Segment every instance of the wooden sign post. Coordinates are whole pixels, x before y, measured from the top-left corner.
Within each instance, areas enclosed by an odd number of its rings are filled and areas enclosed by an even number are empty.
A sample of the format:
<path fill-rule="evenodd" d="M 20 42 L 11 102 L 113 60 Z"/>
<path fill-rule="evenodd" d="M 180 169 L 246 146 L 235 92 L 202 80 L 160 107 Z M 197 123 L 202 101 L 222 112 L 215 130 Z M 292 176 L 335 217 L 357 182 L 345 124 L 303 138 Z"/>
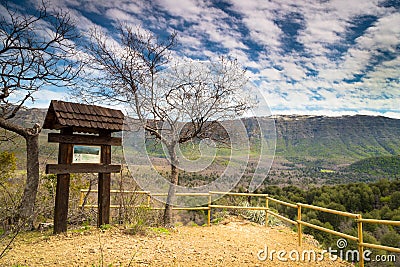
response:
<path fill-rule="evenodd" d="M 70 174 L 68 173 L 61 173 L 57 174 L 56 195 L 55 201 L 54 220 L 54 233 L 67 232 L 67 226 L 68 204 L 69 196 Z M 73 157 L 73 144 L 61 143 L 59 144 L 58 163 L 61 164 L 71 164 Z M 61 135 L 72 134 L 72 128 L 61 129 Z"/>
<path fill-rule="evenodd" d="M 70 173 L 99 173 L 98 180 L 98 226 L 109 223 L 110 213 L 110 199 L 111 173 L 120 172 L 121 165 L 111 165 L 111 146 L 122 146 L 122 139 L 118 137 L 112 137 L 112 132 L 122 131 L 124 116 L 121 111 L 97 106 L 66 102 L 52 100 L 48 110 L 43 127 L 45 129 L 51 129 L 60 130 L 60 133 L 49 133 L 48 138 L 48 142 L 54 142 L 59 143 L 59 147 L 58 164 L 48 164 L 46 167 L 46 174 L 57 174 L 57 181 L 55 205 L 54 220 L 54 233 L 56 234 L 67 231 L 67 223 L 70 177 Z M 100 162 L 94 162 L 76 163 L 73 161 L 75 145 L 84 146 L 100 146 Z M 85 134 L 76 134 L 76 132 L 81 133 Z"/>

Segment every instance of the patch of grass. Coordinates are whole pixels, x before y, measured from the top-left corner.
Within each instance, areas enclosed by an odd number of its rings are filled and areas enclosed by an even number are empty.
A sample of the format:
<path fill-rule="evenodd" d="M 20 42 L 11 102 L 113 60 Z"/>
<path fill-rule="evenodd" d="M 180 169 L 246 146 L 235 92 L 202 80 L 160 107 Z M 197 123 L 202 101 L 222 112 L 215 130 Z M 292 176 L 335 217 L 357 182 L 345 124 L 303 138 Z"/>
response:
<path fill-rule="evenodd" d="M 225 210 L 221 210 L 223 211 L 216 212 L 213 214 L 213 218 L 211 222 L 214 224 L 218 224 L 226 218 L 229 217 L 229 212 Z"/>
<path fill-rule="evenodd" d="M 193 221 L 189 221 L 191 222 L 187 223 L 187 226 L 194 227 L 200 226 L 198 224 Z"/>
<path fill-rule="evenodd" d="M 265 211 L 263 210 L 242 210 L 240 213 L 245 219 L 259 224 L 262 225 L 266 224 L 265 223 Z M 250 207 L 250 205 L 247 201 L 239 204 L 239 206 L 248 207 Z"/>
<path fill-rule="evenodd" d="M 100 226 L 100 228 L 103 232 L 104 231 L 111 229 L 113 227 L 109 224 L 104 224 Z"/>
<path fill-rule="evenodd" d="M 174 225 L 176 227 L 182 227 L 183 225 L 183 223 L 181 222 L 175 222 Z"/>
<path fill-rule="evenodd" d="M 52 236 L 52 230 L 49 229 L 49 230 L 43 232 L 37 231 L 31 231 L 23 232 L 19 232 L 18 237 L 19 240 L 28 243 L 34 243 L 38 240 L 49 237 L 51 234 Z"/>
<path fill-rule="evenodd" d="M 87 232 L 93 229 L 92 228 L 90 225 L 84 225 L 78 229 L 71 230 L 71 232 L 78 233 L 82 233 Z"/>
<path fill-rule="evenodd" d="M 213 225 L 214 224 L 218 224 L 225 218 L 219 217 L 218 217 L 212 220 Z"/>
<path fill-rule="evenodd" d="M 167 229 L 163 227 L 152 227 L 149 229 L 155 233 L 160 234 L 164 234 L 169 235 L 170 233 L 171 232 Z"/>
<path fill-rule="evenodd" d="M 334 170 L 326 169 L 321 169 L 320 172 L 323 173 L 335 173 L 335 171 Z"/>

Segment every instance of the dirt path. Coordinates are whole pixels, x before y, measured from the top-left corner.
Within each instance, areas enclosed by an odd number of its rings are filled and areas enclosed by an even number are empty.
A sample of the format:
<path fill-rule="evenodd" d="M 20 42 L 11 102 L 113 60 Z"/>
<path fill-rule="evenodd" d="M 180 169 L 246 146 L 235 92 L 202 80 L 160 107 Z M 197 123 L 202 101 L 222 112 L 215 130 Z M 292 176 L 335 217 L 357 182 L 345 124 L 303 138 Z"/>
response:
<path fill-rule="evenodd" d="M 231 221 L 208 227 L 193 227 L 183 226 L 166 233 L 159 231 L 145 236 L 131 235 L 125 233 L 121 230 L 114 228 L 102 232 L 96 229 L 80 233 L 74 232 L 66 235 L 52 236 L 44 235 L 33 238 L 25 238 L 21 236 L 14 244 L 12 248 L 4 258 L 0 260 L 0 266 L 154 266 L 306 266 L 353 266 L 343 262 L 330 260 L 327 254 L 322 262 L 307 262 L 303 261 L 295 262 L 289 259 L 289 253 L 284 256 L 288 261 L 284 262 L 278 260 L 276 253 L 273 260 L 260 261 L 257 256 L 260 250 L 267 248 L 269 253 L 273 250 L 284 250 L 288 252 L 295 249 L 299 249 L 297 245 L 297 234 L 288 228 L 283 226 L 269 228 L 244 221 Z M 311 237 L 306 237 L 300 253 L 305 250 L 313 250 L 317 253 L 321 251 Z M 266 257 L 262 252 L 259 256 Z"/>

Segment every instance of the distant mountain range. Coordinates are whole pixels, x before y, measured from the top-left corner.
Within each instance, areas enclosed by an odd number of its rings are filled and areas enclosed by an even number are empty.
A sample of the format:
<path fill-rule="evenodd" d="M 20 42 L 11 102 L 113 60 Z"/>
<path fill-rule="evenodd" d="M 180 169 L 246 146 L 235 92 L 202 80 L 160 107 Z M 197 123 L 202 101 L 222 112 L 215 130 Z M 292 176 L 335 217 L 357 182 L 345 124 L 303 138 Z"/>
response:
<path fill-rule="evenodd" d="M 363 115 L 335 117 L 292 115 L 273 116 L 276 129 L 277 139 L 275 163 L 272 168 L 288 170 L 294 167 L 331 168 L 337 169 L 341 166 L 347 166 L 361 160 L 373 158 L 396 156 L 400 155 L 400 120 L 378 116 L 367 116 Z M 30 109 L 20 112 L 15 121 L 22 125 L 31 126 L 38 122 L 42 124 L 47 110 L 43 109 Z M 41 158 L 57 158 L 57 145 L 47 143 L 47 132 L 43 131 L 41 138 Z M 4 142 L 0 143 L 0 150 L 12 150 L 23 162 L 24 154 L 23 142 L 17 140 L 16 143 Z M 248 131 L 252 132 L 254 123 L 248 121 L 255 119 L 248 118 L 246 124 Z M 378 162 L 388 162 L 385 160 L 378 160 Z M 263 120 L 272 118 L 257 118 Z"/>
<path fill-rule="evenodd" d="M 400 155 L 400 120 L 377 116 L 371 116 L 357 115 L 355 116 L 327 117 L 323 116 L 277 116 L 275 119 L 277 134 L 277 144 L 276 155 L 284 157 L 289 160 L 295 162 L 307 160 L 316 160 L 335 163 L 333 164 L 347 163 L 370 157 Z"/>

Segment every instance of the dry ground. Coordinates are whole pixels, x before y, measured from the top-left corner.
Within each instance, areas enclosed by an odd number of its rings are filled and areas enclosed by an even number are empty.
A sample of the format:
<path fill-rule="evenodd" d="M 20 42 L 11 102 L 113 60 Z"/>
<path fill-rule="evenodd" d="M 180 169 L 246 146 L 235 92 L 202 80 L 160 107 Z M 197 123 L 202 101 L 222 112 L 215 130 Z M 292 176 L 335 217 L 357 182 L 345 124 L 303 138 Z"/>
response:
<path fill-rule="evenodd" d="M 328 256 L 321 262 L 290 261 L 285 262 L 279 261 L 275 253 L 273 260 L 260 261 L 257 256 L 258 252 L 267 247 L 269 251 L 274 250 L 285 250 L 289 252 L 294 249 L 320 251 L 315 240 L 306 235 L 302 249 L 297 247 L 297 234 L 285 226 L 266 227 L 236 219 L 231 219 L 222 223 L 209 227 L 181 226 L 169 231 L 162 228 L 154 229 L 145 235 L 134 235 L 128 234 L 122 229 L 114 228 L 103 231 L 95 229 L 78 232 L 71 231 L 64 235 L 55 236 L 47 234 L 37 234 L 33 237 L 23 235 L 19 236 L 6 256 L 0 260 L 0 266 L 155 266 L 327 266 L 331 267 L 340 266 L 353 266 L 347 263 L 330 260 Z"/>

